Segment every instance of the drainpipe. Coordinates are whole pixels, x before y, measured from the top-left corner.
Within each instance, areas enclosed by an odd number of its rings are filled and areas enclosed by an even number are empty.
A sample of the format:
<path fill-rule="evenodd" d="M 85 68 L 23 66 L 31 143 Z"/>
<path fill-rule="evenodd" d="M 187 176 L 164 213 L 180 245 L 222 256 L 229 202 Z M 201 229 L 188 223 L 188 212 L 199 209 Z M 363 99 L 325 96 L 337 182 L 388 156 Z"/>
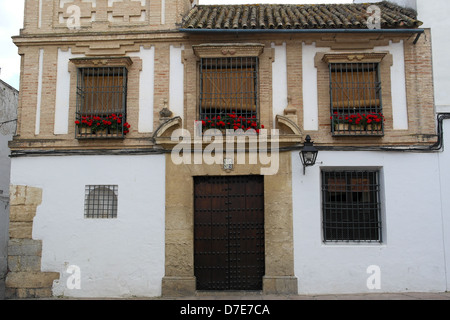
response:
<path fill-rule="evenodd" d="M 450 119 L 450 113 L 439 113 L 437 116 L 437 133 L 436 135 L 438 138 L 437 142 L 432 145 L 428 146 L 407 146 L 403 147 L 397 146 L 393 147 L 385 146 L 387 147 L 379 146 L 363 146 L 359 147 L 345 146 L 340 147 L 332 146 L 315 146 L 320 151 L 380 151 L 403 152 L 436 152 L 443 151 L 444 146 L 443 127 L 443 120 Z M 304 145 L 300 145 L 296 146 L 288 147 L 284 148 L 280 148 L 279 151 L 297 151 L 302 149 Z"/>

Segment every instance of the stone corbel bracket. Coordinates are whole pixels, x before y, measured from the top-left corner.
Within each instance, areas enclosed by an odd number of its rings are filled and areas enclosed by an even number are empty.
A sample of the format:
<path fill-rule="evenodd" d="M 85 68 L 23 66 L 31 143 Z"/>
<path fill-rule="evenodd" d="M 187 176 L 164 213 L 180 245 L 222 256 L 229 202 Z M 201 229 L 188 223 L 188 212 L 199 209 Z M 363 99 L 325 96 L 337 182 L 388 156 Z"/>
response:
<path fill-rule="evenodd" d="M 286 116 L 278 115 L 276 117 L 276 126 L 280 131 L 280 144 L 287 145 L 292 144 L 296 144 L 302 141 L 303 133 L 297 124 Z"/>
<path fill-rule="evenodd" d="M 182 128 L 182 121 L 181 117 L 177 116 L 166 121 L 160 125 L 154 133 L 152 137 L 153 142 L 158 145 L 162 145 L 164 147 L 168 147 L 172 145 L 174 145 L 178 142 L 172 142 L 171 139 L 171 135 L 174 130 Z"/>

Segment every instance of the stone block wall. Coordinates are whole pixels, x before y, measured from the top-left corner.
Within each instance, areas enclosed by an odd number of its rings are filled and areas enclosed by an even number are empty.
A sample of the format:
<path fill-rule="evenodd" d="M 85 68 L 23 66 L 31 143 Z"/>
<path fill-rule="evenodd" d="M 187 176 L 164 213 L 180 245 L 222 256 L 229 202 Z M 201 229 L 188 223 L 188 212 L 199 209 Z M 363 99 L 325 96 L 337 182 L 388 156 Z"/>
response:
<path fill-rule="evenodd" d="M 59 278 L 59 273 L 47 272 L 41 272 L 42 241 L 32 239 L 33 220 L 36 214 L 37 207 L 41 204 L 42 198 L 42 189 L 24 186 L 11 186 L 10 193 L 11 208 L 10 211 L 10 225 L 8 249 L 8 272 L 5 283 L 5 296 L 7 299 L 40 298 L 48 298 L 52 296 L 52 291 L 53 281 Z"/>

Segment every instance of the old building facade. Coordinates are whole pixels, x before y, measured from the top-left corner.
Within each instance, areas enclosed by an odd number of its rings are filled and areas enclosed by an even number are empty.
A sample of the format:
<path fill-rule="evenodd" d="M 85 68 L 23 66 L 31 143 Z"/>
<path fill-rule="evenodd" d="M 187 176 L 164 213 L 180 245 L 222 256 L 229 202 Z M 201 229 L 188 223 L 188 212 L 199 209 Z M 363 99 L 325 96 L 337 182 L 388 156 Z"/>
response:
<path fill-rule="evenodd" d="M 422 28 L 415 11 L 382 1 L 371 12 L 368 4 L 307 6 L 293 5 L 203 6 L 188 0 L 128 1 L 26 0 L 24 29 L 14 40 L 22 57 L 18 134 L 10 144 L 12 152 L 10 236 L 7 294 L 19 297 L 52 296 L 104 297 L 190 295 L 199 290 L 260 290 L 267 294 L 336 293 L 383 291 L 443 291 L 447 288 L 440 200 L 439 178 L 436 165 L 439 140 L 434 103 L 430 30 Z M 304 169 L 299 154 L 308 135 L 320 152 L 315 166 Z M 382 274 L 382 283 L 368 284 L 371 270 Z M 381 28 L 369 29 L 371 23 L 379 23 Z M 253 135 L 236 131 L 250 128 Z"/>
<path fill-rule="evenodd" d="M 7 249 L 9 237 L 8 238 L 9 215 L 9 186 L 11 161 L 9 157 L 10 153 L 8 144 L 12 139 L 16 131 L 17 109 L 19 92 L 14 88 L 0 79 L 0 299 L 4 299 L 5 285 L 5 277 L 7 273 Z"/>

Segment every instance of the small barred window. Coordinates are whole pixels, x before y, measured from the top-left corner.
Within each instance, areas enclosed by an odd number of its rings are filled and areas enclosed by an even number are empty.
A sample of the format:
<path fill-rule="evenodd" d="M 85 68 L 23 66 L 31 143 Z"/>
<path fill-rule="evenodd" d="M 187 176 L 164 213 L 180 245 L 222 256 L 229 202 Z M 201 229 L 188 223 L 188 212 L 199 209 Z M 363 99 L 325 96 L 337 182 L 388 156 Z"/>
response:
<path fill-rule="evenodd" d="M 325 242 L 381 242 L 381 213 L 380 192 L 379 171 L 322 171 L 322 178 L 323 221 L 324 238 Z"/>
<path fill-rule="evenodd" d="M 117 198 L 118 194 L 118 185 L 87 185 L 85 189 L 85 218 L 98 219 L 110 219 L 117 218 L 117 212 L 118 202 Z"/>

